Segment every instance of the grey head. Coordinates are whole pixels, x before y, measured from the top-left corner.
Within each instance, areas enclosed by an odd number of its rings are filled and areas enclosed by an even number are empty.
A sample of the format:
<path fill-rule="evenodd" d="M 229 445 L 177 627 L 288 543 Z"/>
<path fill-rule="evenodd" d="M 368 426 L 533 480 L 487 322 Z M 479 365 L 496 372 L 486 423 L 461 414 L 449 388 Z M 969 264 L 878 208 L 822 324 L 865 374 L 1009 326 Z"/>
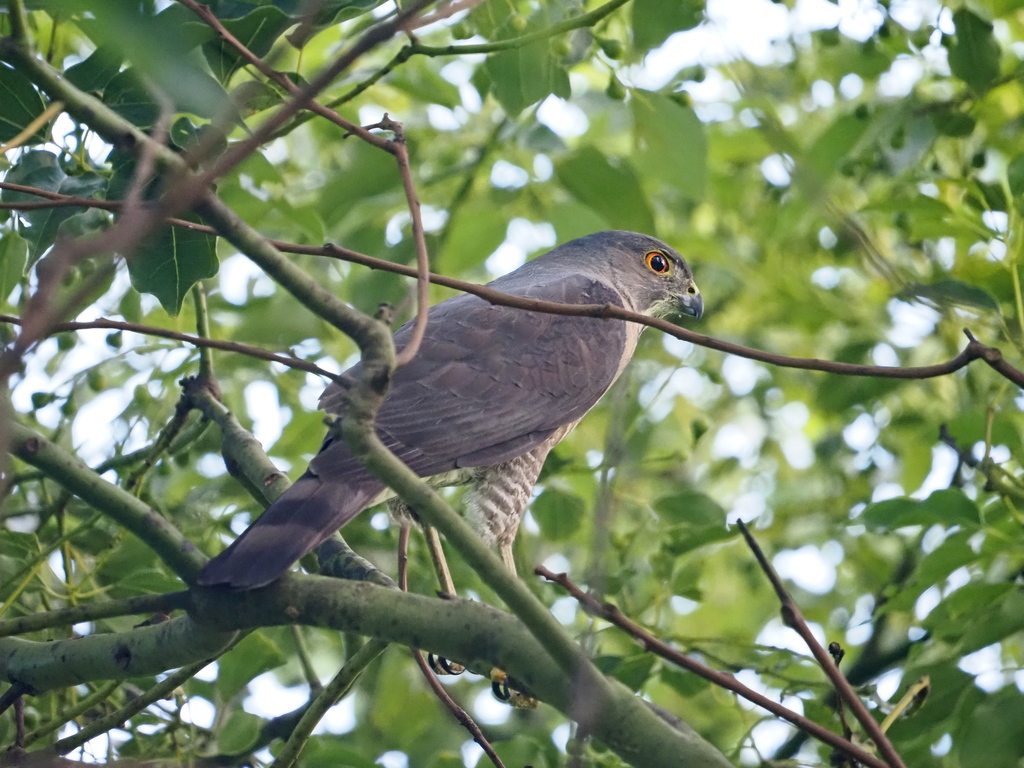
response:
<path fill-rule="evenodd" d="M 529 296 L 530 288 L 568 275 L 581 275 L 593 278 L 615 289 L 628 309 L 653 316 L 662 317 L 681 313 L 700 319 L 703 313 L 703 302 L 689 266 L 681 255 L 662 241 L 644 234 L 615 230 L 599 232 L 570 241 L 534 259 L 513 272 L 492 282 L 492 288 Z"/>

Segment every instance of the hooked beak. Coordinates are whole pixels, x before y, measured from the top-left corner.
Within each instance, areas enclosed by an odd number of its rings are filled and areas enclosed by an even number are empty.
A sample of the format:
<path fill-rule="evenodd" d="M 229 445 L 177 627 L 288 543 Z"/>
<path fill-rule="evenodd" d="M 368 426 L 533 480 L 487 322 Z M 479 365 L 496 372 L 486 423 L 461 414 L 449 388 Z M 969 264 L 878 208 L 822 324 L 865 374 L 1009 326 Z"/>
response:
<path fill-rule="evenodd" d="M 699 321 L 703 315 L 704 309 L 703 299 L 700 294 L 685 294 L 679 297 L 679 308 L 682 313 L 693 317 Z"/>

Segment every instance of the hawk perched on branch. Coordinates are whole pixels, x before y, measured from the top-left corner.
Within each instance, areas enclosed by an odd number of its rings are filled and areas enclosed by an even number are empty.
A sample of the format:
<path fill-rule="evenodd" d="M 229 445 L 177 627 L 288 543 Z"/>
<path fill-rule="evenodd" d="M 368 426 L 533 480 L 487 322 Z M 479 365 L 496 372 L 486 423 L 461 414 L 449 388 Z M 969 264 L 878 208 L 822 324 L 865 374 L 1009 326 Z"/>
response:
<path fill-rule="evenodd" d="M 499 547 L 506 563 L 511 565 L 511 546 L 545 457 L 610 388 L 634 352 L 642 326 L 620 320 L 547 314 L 491 304 L 473 295 L 461 295 L 433 306 L 417 357 L 396 372 L 375 426 L 382 440 L 410 468 L 436 486 L 469 484 L 465 500 L 468 520 L 486 542 Z M 680 312 L 700 319 L 704 306 L 688 264 L 675 250 L 650 236 L 610 230 L 570 241 L 489 284 L 491 288 L 518 296 L 568 304 L 609 304 L 655 316 Z M 305 473 L 230 546 L 206 565 L 198 579 L 199 585 L 249 589 L 266 585 L 281 576 L 292 564 L 367 507 L 394 495 L 355 458 L 342 440 L 329 436 Z M 321 408 L 338 415 L 344 408 L 344 389 L 332 383 L 321 396 Z M 411 332 L 412 321 L 396 331 L 394 344 L 401 349 Z"/>

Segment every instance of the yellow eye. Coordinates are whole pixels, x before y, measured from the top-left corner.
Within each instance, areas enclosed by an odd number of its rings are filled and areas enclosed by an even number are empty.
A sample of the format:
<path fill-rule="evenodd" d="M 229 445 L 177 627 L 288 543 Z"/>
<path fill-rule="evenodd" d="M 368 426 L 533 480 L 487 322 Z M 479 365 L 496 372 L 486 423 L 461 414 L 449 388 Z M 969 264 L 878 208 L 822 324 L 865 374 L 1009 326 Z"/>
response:
<path fill-rule="evenodd" d="M 645 257 L 645 264 L 654 273 L 662 276 L 669 275 L 672 271 L 672 265 L 670 260 L 665 254 L 660 251 L 653 251 L 647 253 Z"/>

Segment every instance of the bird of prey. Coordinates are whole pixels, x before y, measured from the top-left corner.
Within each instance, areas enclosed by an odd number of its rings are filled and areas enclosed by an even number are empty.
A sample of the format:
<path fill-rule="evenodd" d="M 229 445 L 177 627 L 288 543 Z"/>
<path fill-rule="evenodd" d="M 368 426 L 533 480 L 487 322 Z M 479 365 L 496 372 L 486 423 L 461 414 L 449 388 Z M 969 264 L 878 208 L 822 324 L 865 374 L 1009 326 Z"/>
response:
<path fill-rule="evenodd" d="M 506 563 L 511 565 L 511 546 L 545 457 L 609 389 L 631 358 L 643 326 L 621 320 L 555 315 L 495 305 L 466 293 L 431 307 L 422 344 L 413 360 L 396 371 L 375 425 L 380 438 L 404 463 L 434 486 L 469 484 L 464 500 L 468 521 L 487 544 L 498 546 Z M 613 305 L 656 317 L 680 312 L 700 319 L 704 306 L 687 262 L 667 244 L 643 234 L 608 230 L 568 242 L 490 283 L 490 288 L 519 296 L 559 303 Z M 364 509 L 394 495 L 356 459 L 333 429 L 304 474 L 225 550 L 208 563 L 198 577 L 198 585 L 253 589 L 273 582 L 303 556 Z M 320 406 L 329 413 L 344 413 L 345 387 L 331 383 L 321 397 Z M 395 332 L 395 345 L 401 349 L 412 331 L 412 321 Z M 359 364 L 348 371 L 358 376 Z"/>

